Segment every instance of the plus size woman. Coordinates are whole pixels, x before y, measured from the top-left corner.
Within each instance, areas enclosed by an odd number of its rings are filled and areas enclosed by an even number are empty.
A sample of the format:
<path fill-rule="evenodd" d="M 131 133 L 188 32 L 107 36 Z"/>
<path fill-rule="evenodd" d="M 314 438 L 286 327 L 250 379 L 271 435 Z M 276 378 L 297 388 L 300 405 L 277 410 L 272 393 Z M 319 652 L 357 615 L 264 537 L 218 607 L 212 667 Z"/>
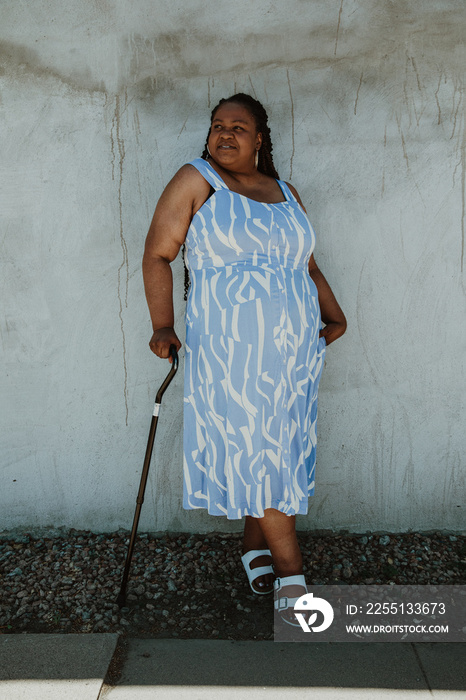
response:
<path fill-rule="evenodd" d="M 305 592 L 301 553 L 296 536 L 295 515 L 308 513 L 308 497 L 314 494 L 316 446 L 317 395 L 326 347 L 345 332 L 347 320 L 313 257 L 315 235 L 296 189 L 279 179 L 272 160 L 272 146 L 265 108 L 250 96 L 240 93 L 220 102 L 213 111 L 204 155 L 183 166 L 167 186 L 160 199 L 147 237 L 143 265 L 145 287 L 153 328 L 150 347 L 159 357 L 168 358 L 170 345 L 182 346 L 174 331 L 171 264 L 182 246 L 189 282 L 186 312 L 184 407 L 184 509 L 204 508 L 213 515 L 245 520 L 242 560 L 253 592 L 264 594 L 276 590 L 275 603 L 285 621 L 295 624 L 291 609 L 296 599 Z"/>

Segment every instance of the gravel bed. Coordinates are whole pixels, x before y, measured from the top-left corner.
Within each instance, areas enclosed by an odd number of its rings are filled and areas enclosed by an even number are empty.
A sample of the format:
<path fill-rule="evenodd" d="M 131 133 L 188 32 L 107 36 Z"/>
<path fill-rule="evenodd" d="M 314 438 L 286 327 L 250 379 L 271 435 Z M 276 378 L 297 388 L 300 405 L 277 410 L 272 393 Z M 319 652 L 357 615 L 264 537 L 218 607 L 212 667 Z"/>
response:
<path fill-rule="evenodd" d="M 43 536 L 25 534 L 0 536 L 0 633 L 43 632 L 115 632 L 133 636 L 238 639 L 273 639 L 273 619 L 272 596 L 256 596 L 250 591 L 241 562 L 241 534 L 190 535 L 186 534 L 138 535 L 127 592 L 126 607 L 121 609 L 116 605 L 128 542 L 128 532 L 101 534 L 72 530 Z M 466 584 L 466 533 L 383 533 L 351 534 L 346 531 L 335 533 L 299 533 L 307 584 Z"/>

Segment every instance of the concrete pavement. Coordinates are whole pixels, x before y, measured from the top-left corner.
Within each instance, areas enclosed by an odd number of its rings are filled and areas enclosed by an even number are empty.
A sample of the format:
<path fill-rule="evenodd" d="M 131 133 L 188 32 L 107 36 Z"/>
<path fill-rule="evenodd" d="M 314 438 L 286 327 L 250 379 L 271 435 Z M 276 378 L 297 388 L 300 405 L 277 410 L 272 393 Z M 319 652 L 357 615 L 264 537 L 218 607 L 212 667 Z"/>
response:
<path fill-rule="evenodd" d="M 275 700 L 279 698 L 292 698 L 333 700 L 380 697 L 389 700 L 466 698 L 466 644 L 456 643 L 288 643 L 211 640 L 137 639 L 125 640 L 126 653 L 117 652 L 112 665 L 113 671 L 120 669 L 120 677 L 112 687 L 102 683 L 116 647 L 117 636 L 109 634 L 81 635 L 28 635 L 0 635 L 0 700 L 57 700 L 122 700 L 169 699 L 249 698 Z"/>
<path fill-rule="evenodd" d="M 100 693 L 102 683 L 117 643 L 118 635 L 114 634 L 81 635 L 77 634 L 62 635 L 36 634 L 0 635 L 0 700 L 96 700 Z"/>

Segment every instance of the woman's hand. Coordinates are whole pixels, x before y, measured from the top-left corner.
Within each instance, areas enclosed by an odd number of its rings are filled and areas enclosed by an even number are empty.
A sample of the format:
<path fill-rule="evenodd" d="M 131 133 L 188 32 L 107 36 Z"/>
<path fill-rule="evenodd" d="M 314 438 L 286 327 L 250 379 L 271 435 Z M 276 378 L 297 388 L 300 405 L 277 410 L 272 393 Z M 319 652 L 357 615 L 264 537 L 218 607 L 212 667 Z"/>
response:
<path fill-rule="evenodd" d="M 319 333 L 319 337 L 324 337 L 326 341 L 327 346 L 339 338 L 345 333 L 347 325 L 346 320 L 339 322 L 331 322 L 326 325 Z"/>
<path fill-rule="evenodd" d="M 171 345 L 174 344 L 178 352 L 181 347 L 181 343 L 172 327 L 166 327 L 155 330 L 149 343 L 150 350 L 159 357 L 164 359 L 168 358 L 171 364 L 172 362 L 172 357 L 169 351 Z"/>

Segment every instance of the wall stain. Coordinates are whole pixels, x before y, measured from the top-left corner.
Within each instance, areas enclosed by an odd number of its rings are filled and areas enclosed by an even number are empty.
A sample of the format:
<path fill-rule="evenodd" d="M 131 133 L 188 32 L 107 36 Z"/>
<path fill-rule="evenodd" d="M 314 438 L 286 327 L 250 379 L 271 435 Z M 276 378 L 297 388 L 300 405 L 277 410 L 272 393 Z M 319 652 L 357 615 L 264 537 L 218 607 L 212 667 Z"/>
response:
<path fill-rule="evenodd" d="M 106 93 L 106 88 L 103 80 L 93 80 L 88 73 L 75 71 L 73 75 L 63 73 L 57 68 L 51 66 L 49 61 L 45 65 L 38 52 L 24 45 L 14 42 L 0 41 L 0 63 L 4 65 L 11 80 L 13 77 L 22 79 L 25 75 L 44 80 L 53 78 L 74 91 L 84 91 L 88 93 Z"/>
<path fill-rule="evenodd" d="M 385 196 L 384 195 L 385 185 L 385 158 L 384 156 L 383 163 L 382 176 L 382 180 L 381 197 Z M 384 136 L 384 149 L 386 148 L 387 144 L 387 125 L 385 125 Z"/>
<path fill-rule="evenodd" d="M 456 80 L 454 84 L 453 103 L 453 108 L 452 112 L 453 118 L 453 125 L 452 132 L 450 138 L 454 137 L 456 130 L 458 113 L 463 100 L 463 91 L 462 86 L 458 86 Z M 456 100 L 456 96 L 459 95 L 459 99 L 457 104 L 455 106 Z"/>
<path fill-rule="evenodd" d="M 289 90 L 291 107 L 291 119 L 292 141 L 292 151 L 290 161 L 290 181 L 292 177 L 293 165 L 293 160 L 295 152 L 295 126 L 294 109 L 294 105 L 289 74 L 288 68 L 287 71 L 287 78 Z"/>
<path fill-rule="evenodd" d="M 364 312 L 364 308 L 367 298 L 367 294 L 366 290 L 362 291 L 362 284 L 367 258 L 365 258 L 362 264 L 359 276 L 356 301 L 356 315 L 357 325 L 359 333 L 362 351 L 370 370 L 373 380 L 375 386 L 380 386 L 379 382 L 380 378 L 376 369 L 373 365 L 369 354 L 366 342 L 367 335 L 364 328 L 363 323 L 365 319 Z"/>
<path fill-rule="evenodd" d="M 135 108 L 133 116 L 134 127 L 134 131 L 138 147 L 140 147 L 140 144 L 139 137 L 141 134 L 141 130 L 139 116 L 137 109 L 138 108 Z"/>
<path fill-rule="evenodd" d="M 122 337 L 124 380 L 125 421 L 128 426 L 128 388 L 127 383 L 128 379 L 126 357 L 126 342 L 123 317 L 123 303 L 121 291 L 122 280 L 121 280 L 123 268 L 126 272 L 125 287 L 125 309 L 128 305 L 129 267 L 128 254 L 128 250 L 124 234 L 122 210 L 122 199 L 123 167 L 125 156 L 125 151 L 124 140 L 121 135 L 121 115 L 127 107 L 127 96 L 125 93 L 125 106 L 122 113 L 121 106 L 121 100 L 119 95 L 115 95 L 115 108 L 110 137 L 111 138 L 112 160 L 112 178 L 115 179 L 115 161 L 118 157 L 118 191 L 120 244 L 122 251 L 122 261 L 118 269 L 117 288 L 117 292 L 119 304 L 119 314 Z"/>

